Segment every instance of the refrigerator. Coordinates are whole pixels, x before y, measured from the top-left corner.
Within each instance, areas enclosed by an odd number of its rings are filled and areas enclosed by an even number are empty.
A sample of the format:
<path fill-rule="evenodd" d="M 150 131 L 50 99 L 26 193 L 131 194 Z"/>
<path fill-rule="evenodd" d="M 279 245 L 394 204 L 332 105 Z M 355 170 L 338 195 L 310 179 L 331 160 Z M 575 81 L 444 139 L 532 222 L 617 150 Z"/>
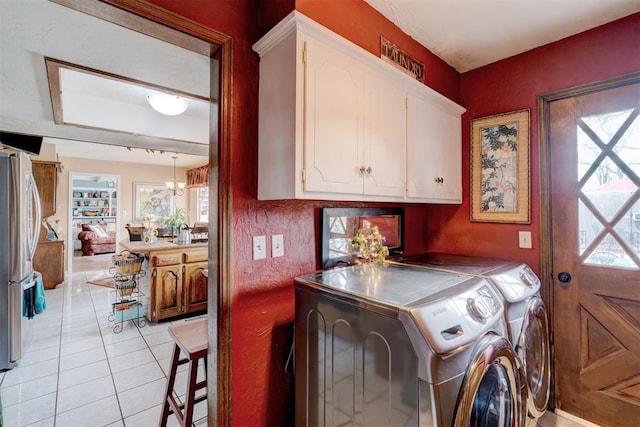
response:
<path fill-rule="evenodd" d="M 38 244 L 39 230 L 42 221 L 40 199 L 33 175 L 31 161 L 25 153 L 19 152 L 0 151 L 0 370 L 13 368 L 22 356 L 22 343 L 23 337 L 22 318 L 24 290 L 35 285 L 35 275 L 31 264 Z"/>

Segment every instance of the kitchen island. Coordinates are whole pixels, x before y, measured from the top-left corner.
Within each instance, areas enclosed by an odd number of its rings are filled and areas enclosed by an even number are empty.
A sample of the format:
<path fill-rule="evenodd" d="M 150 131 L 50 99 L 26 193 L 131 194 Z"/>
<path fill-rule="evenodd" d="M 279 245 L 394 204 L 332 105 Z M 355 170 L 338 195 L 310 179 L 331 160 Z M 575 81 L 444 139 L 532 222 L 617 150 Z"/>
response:
<path fill-rule="evenodd" d="M 145 260 L 142 267 L 147 274 L 140 278 L 139 286 L 143 295 L 141 299 L 144 305 L 147 319 L 151 321 L 156 321 L 192 313 L 205 312 L 207 308 L 208 264 L 208 242 L 201 242 L 189 244 L 177 244 L 167 240 L 160 239 L 156 242 L 149 244 L 142 242 L 125 240 L 120 242 L 121 249 L 145 255 Z"/>

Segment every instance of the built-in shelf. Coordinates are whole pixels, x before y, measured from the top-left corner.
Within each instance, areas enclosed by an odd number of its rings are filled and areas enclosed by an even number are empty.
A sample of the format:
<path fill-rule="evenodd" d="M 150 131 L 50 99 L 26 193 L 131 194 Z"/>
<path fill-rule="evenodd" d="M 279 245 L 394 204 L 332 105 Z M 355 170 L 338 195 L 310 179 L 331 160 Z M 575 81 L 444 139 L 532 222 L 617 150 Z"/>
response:
<path fill-rule="evenodd" d="M 81 250 L 81 244 L 77 237 L 83 223 L 103 222 L 114 223 L 114 228 L 116 226 L 118 211 L 118 202 L 117 177 L 113 177 L 73 175 L 70 203 L 71 222 L 73 237 L 74 235 L 73 244 L 74 250 Z"/>

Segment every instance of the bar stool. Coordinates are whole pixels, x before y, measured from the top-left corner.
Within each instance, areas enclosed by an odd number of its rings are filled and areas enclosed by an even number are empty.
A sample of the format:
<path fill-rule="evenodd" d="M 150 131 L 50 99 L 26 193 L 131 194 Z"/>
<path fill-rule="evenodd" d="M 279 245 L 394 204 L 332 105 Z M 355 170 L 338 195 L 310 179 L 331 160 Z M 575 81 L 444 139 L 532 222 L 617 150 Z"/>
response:
<path fill-rule="evenodd" d="M 207 383 L 206 379 L 197 383 L 198 364 L 200 359 L 204 359 L 205 373 L 206 373 L 208 345 L 207 326 L 207 318 L 203 318 L 169 326 L 168 330 L 175 342 L 171 367 L 167 383 L 162 416 L 159 423 L 160 427 L 166 427 L 169 414 L 174 413 L 182 427 L 190 427 L 192 423 L 194 405 L 206 399 L 206 393 L 196 399 L 195 395 L 196 391 L 206 387 Z M 187 363 L 189 364 L 188 374 L 189 378 L 184 404 L 178 403 L 172 394 L 178 366 Z M 180 359 L 181 350 L 186 358 Z"/>

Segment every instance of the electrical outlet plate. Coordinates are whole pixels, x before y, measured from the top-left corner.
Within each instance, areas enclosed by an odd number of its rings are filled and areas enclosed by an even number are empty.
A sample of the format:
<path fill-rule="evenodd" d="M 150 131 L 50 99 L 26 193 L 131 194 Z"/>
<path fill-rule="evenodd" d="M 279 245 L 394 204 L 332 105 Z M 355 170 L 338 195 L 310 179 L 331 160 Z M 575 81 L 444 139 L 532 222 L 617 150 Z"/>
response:
<path fill-rule="evenodd" d="M 519 248 L 531 249 L 532 247 L 532 241 L 531 232 L 529 231 L 519 231 Z"/>
<path fill-rule="evenodd" d="M 277 235 L 272 235 L 271 240 L 272 247 L 271 249 L 271 253 L 273 258 L 280 257 L 284 256 L 284 241 L 283 236 L 284 235 L 281 234 Z"/>
<path fill-rule="evenodd" d="M 266 236 L 253 236 L 253 260 L 266 259 Z"/>

